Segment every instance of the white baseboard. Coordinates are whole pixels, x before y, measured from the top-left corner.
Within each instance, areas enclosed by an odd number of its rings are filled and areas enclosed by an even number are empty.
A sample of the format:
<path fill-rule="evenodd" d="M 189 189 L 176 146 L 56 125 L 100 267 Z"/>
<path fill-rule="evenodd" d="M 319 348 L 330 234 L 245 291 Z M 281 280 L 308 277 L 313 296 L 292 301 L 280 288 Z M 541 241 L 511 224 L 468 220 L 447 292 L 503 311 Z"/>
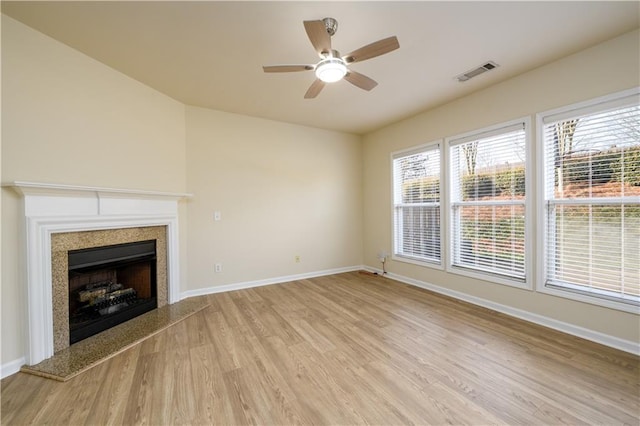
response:
<path fill-rule="evenodd" d="M 323 276 L 356 271 L 365 269 L 362 265 L 318 271 L 306 273 L 286 276 L 277 277 L 259 280 L 242 282 L 218 286 L 215 286 L 192 290 L 188 290 L 181 293 L 181 299 L 205 295 L 225 292 L 270 285 Z"/>
<path fill-rule="evenodd" d="M 12 375 L 20 371 L 21 367 L 26 364 L 26 358 L 22 357 L 13 361 L 0 365 L 0 378 L 4 379 L 4 378 Z"/>
<path fill-rule="evenodd" d="M 544 316 L 508 306 L 477 297 L 426 282 L 392 273 L 386 273 L 384 276 L 391 279 L 448 296 L 480 306 L 491 309 L 498 312 L 553 329 L 611 347 L 617 349 L 637 355 L 640 355 L 640 345 L 636 342 L 622 339 L 599 332 L 581 327 Z M 383 271 L 365 265 L 364 269 L 371 272 L 381 273 Z"/>

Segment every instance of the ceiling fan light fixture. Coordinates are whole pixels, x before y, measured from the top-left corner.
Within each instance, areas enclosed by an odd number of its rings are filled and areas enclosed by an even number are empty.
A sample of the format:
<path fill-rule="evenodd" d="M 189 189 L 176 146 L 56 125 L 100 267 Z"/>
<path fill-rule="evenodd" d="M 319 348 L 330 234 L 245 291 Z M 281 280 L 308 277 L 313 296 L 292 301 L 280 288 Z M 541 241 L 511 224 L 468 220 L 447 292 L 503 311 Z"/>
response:
<path fill-rule="evenodd" d="M 315 70 L 316 77 L 326 83 L 330 83 L 339 81 L 346 75 L 347 71 L 347 67 L 343 60 L 339 58 L 327 58 L 318 64 Z"/>
<path fill-rule="evenodd" d="M 263 66 L 263 71 L 267 73 L 274 73 L 308 71 L 313 70 L 316 77 L 304 95 L 304 99 L 312 99 L 317 96 L 327 83 L 332 83 L 344 79 L 351 84 L 363 90 L 369 91 L 377 86 L 377 82 L 362 74 L 348 69 L 348 64 L 359 62 L 383 55 L 399 48 L 400 46 L 396 36 L 388 37 L 366 45 L 343 56 L 336 50 L 332 48 L 331 38 L 337 30 L 337 21 L 332 18 L 325 18 L 321 20 L 303 20 L 305 31 L 314 49 L 321 59 L 318 63 L 305 65 L 283 65 Z"/>

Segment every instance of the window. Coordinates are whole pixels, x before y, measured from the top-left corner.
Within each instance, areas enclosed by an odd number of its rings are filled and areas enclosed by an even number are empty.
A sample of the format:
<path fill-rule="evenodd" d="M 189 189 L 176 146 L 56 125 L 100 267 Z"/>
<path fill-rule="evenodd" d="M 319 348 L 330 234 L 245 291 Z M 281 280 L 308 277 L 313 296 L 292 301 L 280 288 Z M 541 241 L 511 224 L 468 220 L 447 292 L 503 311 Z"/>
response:
<path fill-rule="evenodd" d="M 392 154 L 393 183 L 394 233 L 394 259 L 423 262 L 440 265 L 441 261 L 440 226 L 440 148 L 438 143 L 418 148 L 411 151 Z"/>
<path fill-rule="evenodd" d="M 525 119 L 460 137 L 448 139 L 450 154 L 449 162 L 450 180 L 450 210 L 451 271 L 487 279 L 488 274 L 493 282 L 525 286 L 527 269 L 525 244 L 526 188 L 527 137 L 525 131 Z"/>
<path fill-rule="evenodd" d="M 540 244 L 544 246 L 544 267 L 541 290 L 560 290 L 563 294 L 606 305 L 606 301 L 613 302 L 615 307 L 639 305 L 640 299 L 640 113 L 638 90 L 539 115 L 539 133 L 542 138 L 543 193 L 541 221 L 540 227 L 543 231 Z"/>

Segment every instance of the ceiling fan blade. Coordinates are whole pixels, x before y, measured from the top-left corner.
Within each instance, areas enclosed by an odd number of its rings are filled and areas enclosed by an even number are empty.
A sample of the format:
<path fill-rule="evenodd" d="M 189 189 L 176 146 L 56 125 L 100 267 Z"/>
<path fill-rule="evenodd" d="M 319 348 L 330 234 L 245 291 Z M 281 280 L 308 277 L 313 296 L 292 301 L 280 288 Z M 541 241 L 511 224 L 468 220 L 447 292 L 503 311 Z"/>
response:
<path fill-rule="evenodd" d="M 344 78 L 346 80 L 352 84 L 362 89 L 369 91 L 376 87 L 378 83 L 372 79 L 362 74 L 352 71 L 348 71 Z"/>
<path fill-rule="evenodd" d="M 362 61 L 376 57 L 387 53 L 399 48 L 399 43 L 396 36 L 392 36 L 372 43 L 356 50 L 343 57 L 346 63 L 350 63 Z"/>
<path fill-rule="evenodd" d="M 331 50 L 331 37 L 327 31 L 325 24 L 322 20 L 318 20 L 314 21 L 304 21 L 304 26 L 308 36 L 313 46 L 319 55 L 328 54 Z"/>
<path fill-rule="evenodd" d="M 314 69 L 314 65 L 276 65 L 272 66 L 263 66 L 263 70 L 267 73 L 288 72 L 308 71 Z"/>
<path fill-rule="evenodd" d="M 314 98 L 318 95 L 325 85 L 325 84 L 326 83 L 319 79 L 316 79 L 311 85 L 305 94 L 304 98 L 306 99 L 310 99 Z"/>

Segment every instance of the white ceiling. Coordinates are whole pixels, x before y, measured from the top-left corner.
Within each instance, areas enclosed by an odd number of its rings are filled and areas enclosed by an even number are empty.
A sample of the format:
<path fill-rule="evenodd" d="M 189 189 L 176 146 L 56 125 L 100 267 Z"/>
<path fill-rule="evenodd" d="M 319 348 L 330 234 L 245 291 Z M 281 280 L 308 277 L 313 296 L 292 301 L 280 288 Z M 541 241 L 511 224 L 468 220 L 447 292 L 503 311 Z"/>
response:
<path fill-rule="evenodd" d="M 181 2 L 14 2 L 2 1 L 2 12 L 186 104 L 351 133 L 365 133 L 499 82 L 554 60 L 637 28 L 640 24 L 640 2 L 623 2 L 335 2 Z M 344 81 L 327 85 L 316 99 L 306 100 L 302 97 L 315 77 L 312 72 L 264 74 L 261 65 L 316 63 L 318 59 L 306 35 L 302 21 L 321 19 L 328 16 L 339 20 L 338 32 L 332 39 L 333 47 L 344 54 L 371 42 L 393 35 L 398 37 L 401 49 L 349 67 L 376 80 L 380 84 L 369 93 Z M 500 67 L 465 83 L 458 83 L 453 77 L 489 60 L 497 62 Z"/>

